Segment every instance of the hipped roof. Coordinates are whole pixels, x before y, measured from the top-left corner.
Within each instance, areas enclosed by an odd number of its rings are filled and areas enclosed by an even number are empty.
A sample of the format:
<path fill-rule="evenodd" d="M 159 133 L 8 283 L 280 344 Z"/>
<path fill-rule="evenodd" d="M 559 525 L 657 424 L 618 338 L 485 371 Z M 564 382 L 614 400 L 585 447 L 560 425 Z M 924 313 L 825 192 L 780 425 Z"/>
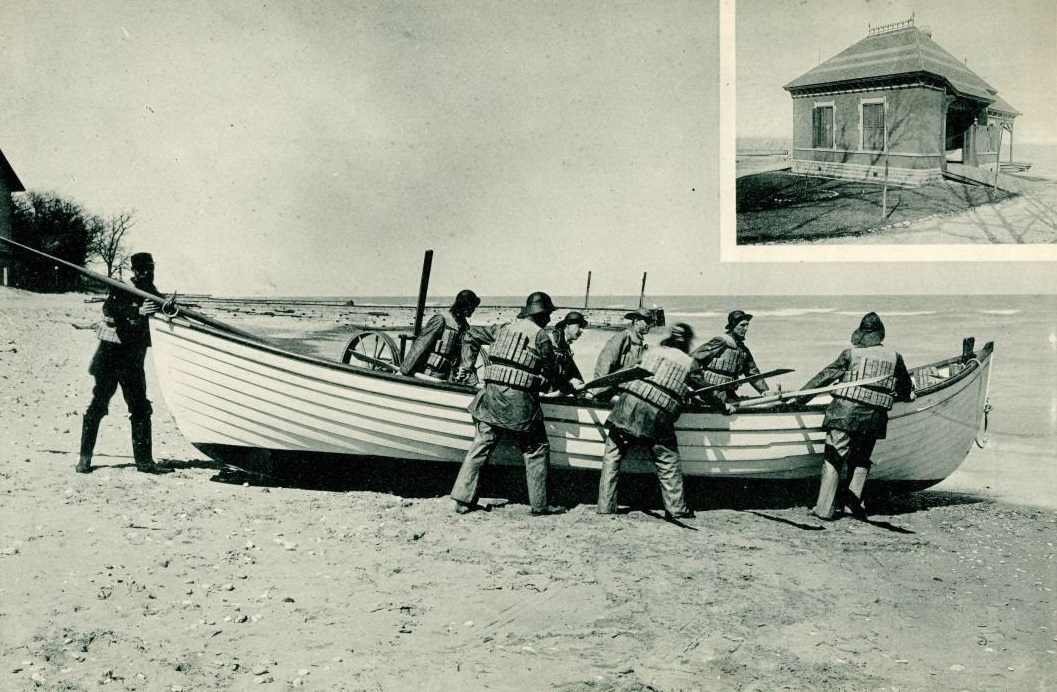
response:
<path fill-rule="evenodd" d="M 947 82 L 951 89 L 960 95 L 991 102 L 997 98 L 998 91 L 945 50 L 918 28 L 914 26 L 869 36 L 785 85 L 785 90 L 792 91 L 813 87 L 834 86 L 848 82 L 876 81 L 884 78 L 925 73 L 937 76 Z"/>
<path fill-rule="evenodd" d="M 26 190 L 1 150 L 0 151 L 0 174 L 10 191 L 15 192 L 23 192 Z"/>

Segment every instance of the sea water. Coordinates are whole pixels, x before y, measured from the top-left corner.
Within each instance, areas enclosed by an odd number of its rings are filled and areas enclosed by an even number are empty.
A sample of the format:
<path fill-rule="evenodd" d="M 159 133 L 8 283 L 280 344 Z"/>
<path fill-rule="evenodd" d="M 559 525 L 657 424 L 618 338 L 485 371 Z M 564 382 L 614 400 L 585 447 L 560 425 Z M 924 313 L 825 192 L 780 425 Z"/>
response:
<path fill-rule="evenodd" d="M 768 381 L 772 387 L 780 383 L 785 391 L 797 390 L 848 346 L 850 337 L 865 312 L 876 311 L 886 324 L 886 344 L 901 352 L 910 368 L 961 354 L 963 337 L 975 337 L 977 350 L 989 341 L 995 344 L 988 399 L 993 407 L 988 426 L 991 448 L 1057 462 L 1057 296 L 1011 296 L 744 296 L 722 297 L 682 296 L 651 296 L 646 307 L 663 307 L 668 324 L 683 322 L 690 324 L 696 333 L 695 346 L 724 331 L 727 312 L 737 308 L 754 315 L 746 341 L 761 371 L 792 367 L 796 372 Z M 577 363 L 585 376 L 591 378 L 597 355 L 614 332 L 588 329 L 573 346 Z M 638 297 L 591 297 L 591 308 L 636 308 Z M 555 321 L 571 309 L 583 309 L 584 297 L 555 296 Z M 484 296 L 484 305 L 508 305 L 512 320 L 524 298 Z M 414 304 L 414 298 L 357 298 L 358 303 Z M 654 328 L 646 340 L 654 344 L 665 335 L 665 328 Z M 450 305 L 450 298 L 433 298 L 432 306 Z M 742 393 L 751 394 L 754 390 L 746 384 Z"/>

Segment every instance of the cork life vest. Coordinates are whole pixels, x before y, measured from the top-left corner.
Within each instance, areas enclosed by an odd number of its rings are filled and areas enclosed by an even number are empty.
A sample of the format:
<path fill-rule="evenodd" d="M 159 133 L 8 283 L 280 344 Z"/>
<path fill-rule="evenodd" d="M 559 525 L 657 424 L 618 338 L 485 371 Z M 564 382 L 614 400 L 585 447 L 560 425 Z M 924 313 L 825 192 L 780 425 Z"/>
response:
<path fill-rule="evenodd" d="M 423 373 L 428 376 L 446 380 L 450 374 L 461 340 L 458 325 L 454 324 L 454 318 L 449 314 L 444 314 L 445 326 L 439 337 L 435 341 L 423 367 Z"/>
<path fill-rule="evenodd" d="M 720 337 L 728 347 L 722 353 L 707 364 L 702 373 L 702 379 L 706 385 L 710 386 L 726 384 L 739 377 L 746 361 L 746 355 L 731 335 L 727 334 Z"/>
<path fill-rule="evenodd" d="M 832 395 L 836 398 L 849 400 L 875 407 L 889 410 L 893 407 L 895 382 L 894 374 L 897 361 L 896 351 L 880 345 L 870 347 L 850 349 L 850 366 L 841 378 L 840 382 L 851 382 L 866 378 L 887 376 L 884 380 L 865 386 L 857 386 L 835 390 Z"/>
<path fill-rule="evenodd" d="M 535 339 L 541 328 L 528 320 L 522 319 L 501 328 L 489 350 L 490 363 L 485 369 L 483 380 L 488 382 L 533 392 L 540 391 L 544 384 L 541 359 L 535 348 Z"/>
<path fill-rule="evenodd" d="M 650 377 L 618 385 L 619 389 L 673 416 L 679 416 L 689 391 L 686 383 L 693 361 L 690 356 L 676 349 L 668 347 L 659 347 L 645 353 L 640 365 L 653 373 Z"/>

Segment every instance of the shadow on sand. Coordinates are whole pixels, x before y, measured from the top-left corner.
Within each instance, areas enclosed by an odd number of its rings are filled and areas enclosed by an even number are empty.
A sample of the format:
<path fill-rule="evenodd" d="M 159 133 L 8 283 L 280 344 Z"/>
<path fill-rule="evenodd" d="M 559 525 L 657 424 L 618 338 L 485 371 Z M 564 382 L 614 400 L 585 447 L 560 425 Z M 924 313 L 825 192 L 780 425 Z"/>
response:
<path fill-rule="evenodd" d="M 453 463 L 397 460 L 385 458 L 361 457 L 351 464 L 347 457 L 333 458 L 326 455 L 315 455 L 309 459 L 291 454 L 288 459 L 273 452 L 266 465 L 252 464 L 244 460 L 236 466 L 217 463 L 218 473 L 210 479 L 216 482 L 264 487 L 283 487 L 328 492 L 366 491 L 391 494 L 405 498 L 430 498 L 448 496 L 459 468 Z M 817 480 L 770 481 L 737 479 L 712 479 L 689 477 L 685 483 L 687 505 L 696 511 L 722 510 L 777 510 L 812 506 L 817 492 Z M 890 516 L 924 511 L 936 507 L 981 503 L 990 501 L 970 494 L 939 491 L 921 491 L 914 493 L 891 493 L 883 484 L 867 485 L 867 503 L 871 514 Z M 549 476 L 549 502 L 563 506 L 594 505 L 597 498 L 598 472 L 551 469 Z M 523 467 L 488 464 L 482 471 L 479 486 L 480 497 L 504 498 L 513 503 L 528 504 Z M 657 478 L 648 474 L 625 474 L 620 477 L 620 504 L 642 511 L 663 511 Z"/>

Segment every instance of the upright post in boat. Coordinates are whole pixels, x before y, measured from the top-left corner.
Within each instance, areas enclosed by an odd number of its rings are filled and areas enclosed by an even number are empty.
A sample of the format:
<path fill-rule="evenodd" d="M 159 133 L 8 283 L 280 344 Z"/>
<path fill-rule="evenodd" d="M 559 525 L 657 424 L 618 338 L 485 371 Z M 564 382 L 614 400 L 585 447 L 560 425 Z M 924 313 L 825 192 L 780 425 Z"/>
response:
<path fill-rule="evenodd" d="M 644 298 L 645 288 L 647 277 L 647 272 L 644 272 L 643 274 L 638 305 L 639 308 L 642 308 L 644 303 Z"/>
<path fill-rule="evenodd" d="M 584 310 L 588 309 L 589 297 L 590 293 L 591 275 L 590 269 L 587 274 L 587 283 L 585 293 Z"/>
<path fill-rule="evenodd" d="M 425 252 L 417 304 L 413 332 L 416 338 L 420 332 L 423 318 L 432 262 L 433 250 L 426 250 Z"/>

